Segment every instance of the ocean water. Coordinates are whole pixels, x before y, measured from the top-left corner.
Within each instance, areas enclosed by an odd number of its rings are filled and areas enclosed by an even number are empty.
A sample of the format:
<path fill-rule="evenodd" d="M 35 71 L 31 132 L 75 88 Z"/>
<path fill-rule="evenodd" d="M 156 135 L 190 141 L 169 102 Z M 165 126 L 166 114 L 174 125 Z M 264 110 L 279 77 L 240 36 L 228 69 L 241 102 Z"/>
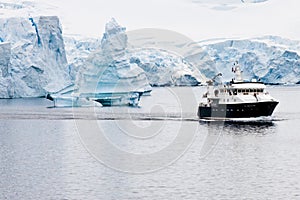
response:
<path fill-rule="evenodd" d="M 137 108 L 118 107 L 110 108 L 52 108 L 52 103 L 44 99 L 30 99 L 0 100 L 0 199 L 152 199 L 300 199 L 300 91 L 299 86 L 272 86 L 267 89 L 280 103 L 271 118 L 248 121 L 215 122 L 211 121 L 199 121 L 196 115 L 198 102 L 205 88 L 201 87 L 189 88 L 155 88 L 151 96 L 142 98 L 141 106 Z"/>

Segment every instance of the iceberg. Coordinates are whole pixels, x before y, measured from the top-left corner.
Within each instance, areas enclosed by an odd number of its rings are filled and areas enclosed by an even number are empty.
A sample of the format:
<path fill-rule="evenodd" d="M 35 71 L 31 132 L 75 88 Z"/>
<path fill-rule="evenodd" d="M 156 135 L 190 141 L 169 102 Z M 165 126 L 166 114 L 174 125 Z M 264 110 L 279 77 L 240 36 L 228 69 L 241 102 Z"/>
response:
<path fill-rule="evenodd" d="M 101 41 L 100 49 L 90 54 L 81 68 L 80 69 L 75 84 L 81 94 L 86 93 L 112 93 L 143 92 L 148 92 L 152 90 L 149 84 L 149 82 L 145 73 L 137 64 L 131 63 L 127 56 L 127 42 L 126 28 L 120 26 L 115 19 L 111 19 L 111 21 L 106 24 L 105 32 Z"/>
<path fill-rule="evenodd" d="M 127 42 L 126 28 L 120 26 L 115 19 L 113 19 L 106 24 L 105 30 L 99 48 L 86 57 L 83 56 L 81 60 L 77 60 L 80 64 L 80 68 L 77 70 L 76 77 L 74 81 L 74 87 L 55 93 L 49 95 L 48 99 L 53 100 L 58 107 L 60 102 L 62 102 L 62 106 L 66 106 L 70 102 L 72 106 L 82 106 L 82 101 L 85 105 L 89 104 L 93 106 L 95 101 L 103 105 L 101 106 L 124 105 L 137 106 L 142 94 L 151 92 L 151 87 L 144 71 L 135 63 L 131 63 L 127 56 Z"/>
<path fill-rule="evenodd" d="M 71 84 L 71 81 L 66 67 L 67 63 L 61 26 L 58 17 L 54 16 L 42 16 L 35 18 L 0 18 L 0 52 L 1 58 L 0 63 L 2 73 L 0 77 L 0 98 L 38 97 L 44 96 L 48 93 L 57 91 Z"/>

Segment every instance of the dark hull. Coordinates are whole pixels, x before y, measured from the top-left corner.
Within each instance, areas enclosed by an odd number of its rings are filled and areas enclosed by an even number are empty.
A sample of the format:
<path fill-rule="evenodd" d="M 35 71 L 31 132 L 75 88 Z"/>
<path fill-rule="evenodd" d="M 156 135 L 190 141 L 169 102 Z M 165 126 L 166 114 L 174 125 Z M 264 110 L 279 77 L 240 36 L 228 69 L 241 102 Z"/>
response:
<path fill-rule="evenodd" d="M 265 116 L 271 116 L 274 110 L 278 103 L 279 102 L 273 101 L 269 101 L 267 102 L 243 103 L 237 104 L 217 104 L 219 105 L 213 107 L 199 106 L 198 111 L 198 116 L 201 118 L 247 118 Z"/>

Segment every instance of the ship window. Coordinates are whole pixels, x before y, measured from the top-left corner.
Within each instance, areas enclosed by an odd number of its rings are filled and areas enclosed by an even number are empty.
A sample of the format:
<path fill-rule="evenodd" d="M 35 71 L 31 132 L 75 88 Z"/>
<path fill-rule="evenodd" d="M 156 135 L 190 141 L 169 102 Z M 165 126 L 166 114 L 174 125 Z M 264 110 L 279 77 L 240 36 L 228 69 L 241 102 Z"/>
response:
<path fill-rule="evenodd" d="M 253 93 L 253 89 L 250 89 L 250 93 Z"/>
<path fill-rule="evenodd" d="M 229 99 L 227 99 L 227 102 L 229 102 Z"/>
<path fill-rule="evenodd" d="M 234 95 L 237 95 L 237 90 L 236 89 L 233 91 Z"/>
<path fill-rule="evenodd" d="M 230 111 L 228 108 L 227 111 Z"/>
<path fill-rule="evenodd" d="M 218 96 L 219 92 L 219 90 L 215 90 L 214 92 L 215 96 Z"/>

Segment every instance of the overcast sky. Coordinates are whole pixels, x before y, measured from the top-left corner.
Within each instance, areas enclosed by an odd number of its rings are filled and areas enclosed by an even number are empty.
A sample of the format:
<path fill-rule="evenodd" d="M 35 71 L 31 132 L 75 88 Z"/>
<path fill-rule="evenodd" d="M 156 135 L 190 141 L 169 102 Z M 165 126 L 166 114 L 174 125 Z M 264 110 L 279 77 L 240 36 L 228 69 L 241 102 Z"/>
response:
<path fill-rule="evenodd" d="M 105 23 L 113 17 L 128 30 L 132 30 L 144 28 L 161 28 L 176 31 L 189 37 L 195 40 L 201 40 L 213 38 L 252 37 L 266 35 L 275 35 L 300 40 L 300 0 L 270 0 L 260 3 L 243 3 L 239 0 L 139 0 L 82 0 L 78 1 L 70 0 L 34 0 L 37 2 L 43 2 L 53 9 L 43 10 L 43 14 L 59 15 L 63 24 L 64 32 L 68 34 L 73 33 L 78 34 L 82 34 L 86 36 L 101 37 L 105 27 Z"/>

